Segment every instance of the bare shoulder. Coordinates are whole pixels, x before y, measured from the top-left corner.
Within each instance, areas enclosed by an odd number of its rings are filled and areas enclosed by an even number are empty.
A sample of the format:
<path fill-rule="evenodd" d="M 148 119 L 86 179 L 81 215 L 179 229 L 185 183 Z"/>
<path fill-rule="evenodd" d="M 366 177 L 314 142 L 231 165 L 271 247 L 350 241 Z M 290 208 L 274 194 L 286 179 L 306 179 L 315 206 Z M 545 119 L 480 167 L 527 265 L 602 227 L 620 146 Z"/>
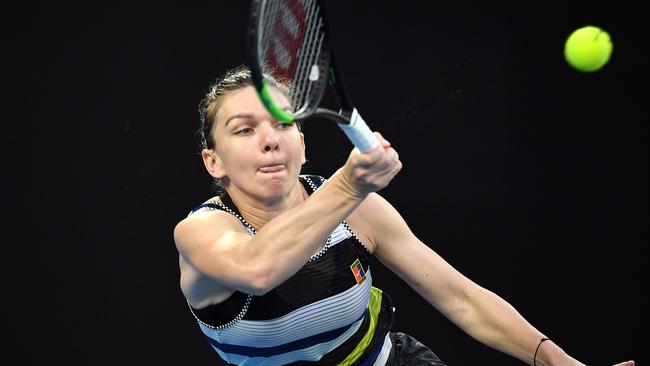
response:
<path fill-rule="evenodd" d="M 224 284 L 209 270 L 216 262 L 212 257 L 220 238 L 229 233 L 233 233 L 248 237 L 244 228 L 234 216 L 226 212 L 219 210 L 204 209 L 193 213 L 179 222 L 174 229 L 174 241 L 179 253 L 180 285 L 182 291 L 190 304 L 196 308 L 223 301 L 234 291 Z"/>
<path fill-rule="evenodd" d="M 362 242 L 366 245 L 374 255 L 379 245 L 383 242 L 393 242 L 410 233 L 408 226 L 399 213 L 389 202 L 377 193 L 371 193 L 347 219 L 349 225 Z"/>
<path fill-rule="evenodd" d="M 184 251 L 195 245 L 198 245 L 204 239 L 213 238 L 223 232 L 232 231 L 245 233 L 245 230 L 239 221 L 231 214 L 222 210 L 208 209 L 202 209 L 186 217 L 176 224 L 174 231 L 174 241 L 179 251 L 182 255 Z M 217 197 L 205 202 L 216 204 L 220 202 Z"/>

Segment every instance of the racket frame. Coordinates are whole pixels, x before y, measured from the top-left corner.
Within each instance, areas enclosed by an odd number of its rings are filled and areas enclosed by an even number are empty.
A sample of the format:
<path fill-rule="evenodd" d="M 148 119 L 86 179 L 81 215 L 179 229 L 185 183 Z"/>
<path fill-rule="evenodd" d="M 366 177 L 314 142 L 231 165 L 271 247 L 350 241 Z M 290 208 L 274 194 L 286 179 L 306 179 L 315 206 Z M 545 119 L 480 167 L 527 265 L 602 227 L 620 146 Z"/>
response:
<path fill-rule="evenodd" d="M 263 17 L 260 13 L 271 0 L 253 0 L 252 3 L 248 27 L 247 50 L 247 64 L 251 71 L 252 80 L 262 103 L 273 117 L 284 122 L 297 122 L 313 117 L 320 116 L 336 122 L 358 149 L 363 152 L 371 150 L 379 144 L 369 128 L 353 106 L 337 65 L 331 45 L 331 36 L 325 3 L 321 0 L 315 0 L 318 7 L 323 29 L 324 38 L 321 45 L 321 51 L 318 61 L 320 70 L 319 75 L 324 71 L 326 77 L 320 77 L 315 83 L 315 90 L 310 90 L 306 107 L 292 113 L 286 111 L 273 100 L 270 88 L 273 87 L 265 77 L 263 67 L 260 62 L 260 31 Z M 333 88 L 340 107 L 338 112 L 331 109 L 319 107 L 328 83 Z"/>

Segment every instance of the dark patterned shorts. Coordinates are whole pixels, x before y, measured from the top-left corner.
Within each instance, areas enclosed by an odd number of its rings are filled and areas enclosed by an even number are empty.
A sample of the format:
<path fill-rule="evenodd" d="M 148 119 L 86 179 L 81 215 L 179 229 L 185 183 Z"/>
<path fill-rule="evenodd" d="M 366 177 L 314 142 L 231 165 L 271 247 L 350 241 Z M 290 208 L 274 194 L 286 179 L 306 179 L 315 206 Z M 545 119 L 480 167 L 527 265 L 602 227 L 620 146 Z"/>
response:
<path fill-rule="evenodd" d="M 400 332 L 391 332 L 389 336 L 393 346 L 391 350 L 385 366 L 447 366 L 430 349 L 411 336 Z"/>

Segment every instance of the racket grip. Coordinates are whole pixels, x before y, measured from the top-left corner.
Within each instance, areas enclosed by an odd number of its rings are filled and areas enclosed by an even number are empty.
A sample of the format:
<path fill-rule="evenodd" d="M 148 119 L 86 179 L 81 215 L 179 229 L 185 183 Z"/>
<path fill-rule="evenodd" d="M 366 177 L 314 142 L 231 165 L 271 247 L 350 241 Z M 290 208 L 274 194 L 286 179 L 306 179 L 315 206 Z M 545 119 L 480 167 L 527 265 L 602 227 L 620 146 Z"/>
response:
<path fill-rule="evenodd" d="M 380 144 L 373 133 L 358 112 L 356 108 L 353 108 L 349 124 L 345 124 L 339 123 L 338 125 L 357 148 L 362 152 L 368 152 Z"/>

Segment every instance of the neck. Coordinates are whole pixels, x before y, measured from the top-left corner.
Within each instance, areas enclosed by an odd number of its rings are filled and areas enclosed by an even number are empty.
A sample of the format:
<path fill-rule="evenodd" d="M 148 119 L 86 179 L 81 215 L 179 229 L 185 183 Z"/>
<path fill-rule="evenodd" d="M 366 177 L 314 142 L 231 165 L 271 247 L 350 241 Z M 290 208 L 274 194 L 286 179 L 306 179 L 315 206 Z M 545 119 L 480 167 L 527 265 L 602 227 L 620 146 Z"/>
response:
<path fill-rule="evenodd" d="M 301 183 L 297 182 L 287 195 L 279 197 L 275 197 L 270 199 L 261 199 L 247 195 L 237 190 L 228 190 L 231 199 L 246 221 L 247 221 L 257 230 L 261 229 L 269 221 L 286 211 L 303 203 L 309 197 Z"/>

